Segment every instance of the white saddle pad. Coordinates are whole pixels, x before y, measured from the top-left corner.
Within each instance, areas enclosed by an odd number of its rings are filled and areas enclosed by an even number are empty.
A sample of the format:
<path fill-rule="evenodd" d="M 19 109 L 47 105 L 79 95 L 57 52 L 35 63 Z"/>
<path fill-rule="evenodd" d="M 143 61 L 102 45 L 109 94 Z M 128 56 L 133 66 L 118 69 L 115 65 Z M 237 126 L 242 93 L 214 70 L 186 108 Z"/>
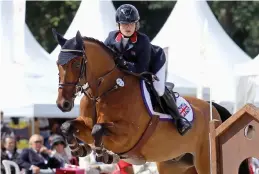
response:
<path fill-rule="evenodd" d="M 172 120 L 172 117 L 170 115 L 162 113 L 157 113 L 159 112 L 154 111 L 151 101 L 150 93 L 148 91 L 146 87 L 146 85 L 144 81 L 142 80 L 140 83 L 141 88 L 141 92 L 144 103 L 150 115 L 150 116 L 157 115 L 160 117 L 160 120 L 168 121 Z M 176 105 L 177 103 L 179 113 L 184 117 L 190 122 L 192 122 L 194 118 L 193 110 L 191 106 L 183 97 L 179 96 L 177 96 Z"/>

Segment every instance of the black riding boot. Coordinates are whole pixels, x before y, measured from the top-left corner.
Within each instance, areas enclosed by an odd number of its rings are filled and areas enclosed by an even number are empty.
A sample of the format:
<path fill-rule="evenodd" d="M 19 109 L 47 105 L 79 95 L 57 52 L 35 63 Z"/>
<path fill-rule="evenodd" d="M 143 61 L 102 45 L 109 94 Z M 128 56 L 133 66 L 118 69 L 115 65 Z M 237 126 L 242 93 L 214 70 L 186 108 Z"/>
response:
<path fill-rule="evenodd" d="M 178 113 L 178 108 L 175 101 L 170 93 L 170 92 L 166 87 L 164 95 L 161 97 L 162 99 L 165 103 L 167 107 L 165 108 L 167 113 L 171 115 L 174 120 L 174 123 L 178 131 L 181 135 L 184 135 L 187 131 L 191 129 L 192 125 L 191 124 L 187 119 L 180 115 L 179 111 Z"/>

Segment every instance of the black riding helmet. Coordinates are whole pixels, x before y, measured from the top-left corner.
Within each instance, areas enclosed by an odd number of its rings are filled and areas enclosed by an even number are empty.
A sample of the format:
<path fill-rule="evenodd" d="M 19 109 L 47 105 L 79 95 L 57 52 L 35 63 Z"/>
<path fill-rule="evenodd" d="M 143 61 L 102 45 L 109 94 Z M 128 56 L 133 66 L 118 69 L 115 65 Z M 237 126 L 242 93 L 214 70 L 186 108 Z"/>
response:
<path fill-rule="evenodd" d="M 140 18 L 138 10 L 133 5 L 129 4 L 125 4 L 121 5 L 117 10 L 116 13 L 116 23 L 122 23 L 126 24 L 129 23 L 133 23 L 138 22 Z"/>

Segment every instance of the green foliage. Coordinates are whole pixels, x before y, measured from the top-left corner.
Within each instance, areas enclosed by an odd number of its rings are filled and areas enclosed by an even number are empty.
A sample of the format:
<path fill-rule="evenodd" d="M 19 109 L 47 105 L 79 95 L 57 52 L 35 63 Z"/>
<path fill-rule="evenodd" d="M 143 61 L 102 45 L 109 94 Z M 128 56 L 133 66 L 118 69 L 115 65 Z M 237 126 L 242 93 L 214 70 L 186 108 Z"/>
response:
<path fill-rule="evenodd" d="M 255 1 L 208 1 L 209 5 L 222 26 L 229 35 L 237 44 L 241 48 L 252 57 L 255 57 L 259 52 L 259 2 Z M 60 33 L 64 34 L 72 21 L 80 4 L 80 1 L 26 1 L 26 21 L 31 31 L 42 46 L 50 53 L 57 45 L 52 36 L 51 28 L 56 28 Z M 114 5 L 116 8 L 120 5 L 126 3 L 130 3 L 136 6 L 139 10 L 141 18 L 141 31 L 147 34 L 152 39 L 153 39 L 165 22 L 170 14 L 176 2 L 177 1 L 113 1 Z"/>
<path fill-rule="evenodd" d="M 258 55 L 259 51 L 259 1 L 215 1 L 211 3 L 211 7 L 224 29 L 226 30 L 229 35 L 247 54 L 253 58 Z"/>
<path fill-rule="evenodd" d="M 56 28 L 58 32 L 64 34 L 69 26 L 74 17 L 77 10 L 81 2 L 79 1 L 26 1 L 26 22 L 31 31 L 34 35 L 37 41 L 49 52 L 50 52 L 56 47 L 57 43 L 54 41 L 51 28 Z"/>

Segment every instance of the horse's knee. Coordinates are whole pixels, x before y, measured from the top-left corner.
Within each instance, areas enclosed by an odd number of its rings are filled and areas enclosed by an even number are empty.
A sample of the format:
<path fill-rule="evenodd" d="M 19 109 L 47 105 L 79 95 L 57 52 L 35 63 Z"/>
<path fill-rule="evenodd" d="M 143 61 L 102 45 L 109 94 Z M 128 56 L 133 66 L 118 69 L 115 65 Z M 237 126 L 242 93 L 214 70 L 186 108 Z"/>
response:
<path fill-rule="evenodd" d="M 92 129 L 92 132 L 91 133 L 93 137 L 99 137 L 104 136 L 109 134 L 109 132 L 105 125 L 103 124 L 95 124 Z"/>
<path fill-rule="evenodd" d="M 74 128 L 74 127 L 71 121 L 67 121 L 63 123 L 60 128 L 63 135 L 67 137 L 67 136 L 71 135 L 72 132 L 73 134 Z"/>

